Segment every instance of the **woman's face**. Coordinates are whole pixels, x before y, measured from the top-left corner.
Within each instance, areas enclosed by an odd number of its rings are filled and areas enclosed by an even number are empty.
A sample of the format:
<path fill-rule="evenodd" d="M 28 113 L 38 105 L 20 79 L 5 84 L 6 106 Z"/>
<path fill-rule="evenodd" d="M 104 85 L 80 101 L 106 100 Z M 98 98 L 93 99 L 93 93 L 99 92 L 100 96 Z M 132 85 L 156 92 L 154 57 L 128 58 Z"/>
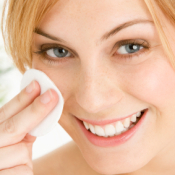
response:
<path fill-rule="evenodd" d="M 33 53 L 33 68 L 43 71 L 51 78 L 61 92 L 65 101 L 63 112 L 59 123 L 75 141 L 88 164 L 96 171 L 103 174 L 126 173 L 136 171 L 144 166 L 145 170 L 158 162 L 162 156 L 165 158 L 172 154 L 172 148 L 175 143 L 175 129 L 174 125 L 175 119 L 174 115 L 175 111 L 175 73 L 164 52 L 157 32 L 151 16 L 143 0 L 105 0 L 101 1 L 87 0 L 76 0 L 72 1 L 64 0 L 59 0 L 58 2 L 44 18 L 41 22 L 38 32 L 34 34 L 34 40 L 33 51 L 38 53 Z M 106 125 L 100 125 L 99 121 L 106 121 L 114 126 L 114 122 L 110 122 L 111 119 L 120 120 L 144 109 L 148 109 L 144 119 L 129 139 L 119 142 L 116 141 L 118 136 L 111 137 L 95 136 L 91 133 L 80 126 L 78 121 L 87 121 L 95 126 L 95 124 L 100 126 L 105 129 Z M 107 37 L 107 33 L 118 26 L 116 32 Z M 171 24 L 159 14 L 162 20 L 164 19 L 164 27 Z M 169 30 L 168 37 L 172 40 Z M 86 136 L 85 132 L 89 132 L 89 137 Z M 169 29 L 164 28 L 166 32 Z"/>

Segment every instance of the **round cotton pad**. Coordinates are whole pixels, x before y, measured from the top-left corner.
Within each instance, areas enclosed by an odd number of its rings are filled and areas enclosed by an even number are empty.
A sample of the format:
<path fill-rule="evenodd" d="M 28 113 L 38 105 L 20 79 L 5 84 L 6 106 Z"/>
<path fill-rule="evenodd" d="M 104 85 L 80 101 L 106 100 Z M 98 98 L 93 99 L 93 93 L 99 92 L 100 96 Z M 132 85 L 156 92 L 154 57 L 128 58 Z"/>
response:
<path fill-rule="evenodd" d="M 42 120 L 40 124 L 30 131 L 29 134 L 37 137 L 40 136 L 42 136 L 46 134 L 52 130 L 58 122 L 61 116 L 63 109 L 64 104 L 64 100 L 61 93 L 56 86 L 50 79 L 46 74 L 41 71 L 34 69 L 30 69 L 26 71 L 22 79 L 21 84 L 21 90 L 25 88 L 28 85 L 34 80 L 36 80 L 39 84 L 41 89 L 41 93 L 39 94 L 42 94 L 48 90 L 49 89 L 54 89 L 57 93 L 59 97 L 59 99 L 58 103 L 54 109 L 50 112 L 46 118 Z"/>

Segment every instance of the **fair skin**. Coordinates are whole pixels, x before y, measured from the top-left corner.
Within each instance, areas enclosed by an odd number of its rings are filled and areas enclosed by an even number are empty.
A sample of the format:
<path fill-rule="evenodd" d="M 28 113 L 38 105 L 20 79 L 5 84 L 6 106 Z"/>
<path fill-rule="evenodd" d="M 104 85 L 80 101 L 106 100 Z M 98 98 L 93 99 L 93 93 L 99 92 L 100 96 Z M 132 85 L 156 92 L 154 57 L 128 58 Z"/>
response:
<path fill-rule="evenodd" d="M 59 123 L 73 139 L 73 141 L 49 154 L 37 160 L 33 161 L 34 168 L 33 170 L 31 156 L 32 145 L 36 138 L 26 134 L 40 122 L 54 107 L 59 99 L 56 93 L 53 90 L 51 96 L 49 92 L 50 101 L 46 104 L 42 104 L 44 95 L 39 96 L 40 89 L 37 81 L 33 85 L 33 91 L 30 92 L 25 89 L 0 110 L 0 155 L 7 155 L 5 156 L 0 156 L 0 175 L 8 174 L 23 174 L 34 172 L 35 175 L 47 175 L 87 174 L 98 175 L 102 174 L 109 175 L 119 174 L 132 175 L 171 175 L 175 174 L 175 160 L 174 156 L 175 150 L 174 104 L 175 95 L 174 91 L 175 83 L 175 72 L 167 58 L 151 16 L 146 6 L 142 0 L 121 0 L 115 1 L 111 0 L 97 1 L 89 0 L 85 1 L 77 0 L 72 1 L 60 0 L 43 19 L 39 27 L 40 32 L 34 34 L 33 52 L 38 52 L 42 45 L 50 51 L 40 54 L 33 53 L 32 67 L 45 72 L 56 85 L 61 92 L 65 101 L 63 112 Z M 123 117 L 146 108 L 148 108 L 148 112 L 145 120 L 141 128 L 137 131 L 133 137 L 123 144 L 112 147 L 102 147 L 94 145 L 88 140 L 75 120 L 75 116 L 80 119 L 90 119 L 96 121 L 106 120 Z M 172 25 L 160 11 L 159 17 L 162 21 L 163 27 L 173 50 L 175 50 L 174 39 L 174 30 Z M 101 36 L 115 27 L 127 22 L 135 20 L 135 24 L 128 26 L 106 40 L 100 40 Z M 68 51 L 64 58 L 60 62 L 58 57 L 53 57 L 53 47 L 59 46 Z M 133 54 L 126 53 L 126 46 L 130 41 L 134 42 L 137 49 Z M 67 42 L 65 43 L 54 40 L 59 37 Z M 43 32 L 48 35 L 43 37 Z M 52 62 L 46 60 L 52 58 Z M 47 37 L 52 35 L 52 39 Z M 117 42 L 117 46 L 113 47 Z"/>
<path fill-rule="evenodd" d="M 162 46 L 157 32 L 155 26 L 152 22 L 144 22 L 130 26 L 120 31 L 110 38 L 101 42 L 99 40 L 103 34 L 115 27 L 123 23 L 137 19 L 141 19 L 149 21 L 153 21 L 151 16 L 146 6 L 143 1 L 139 0 L 127 1 L 129 0 L 109 1 L 67 1 L 59 1 L 47 16 L 43 19 L 39 28 L 41 31 L 56 38 L 61 38 L 67 42 L 63 43 L 51 39 L 41 34 L 35 34 L 35 40 L 34 51 L 38 51 L 41 45 L 48 44 L 42 48 L 51 49 L 53 44 L 59 44 L 65 49 L 69 49 L 69 51 L 63 58 L 64 62 L 58 62 L 59 57 L 52 57 L 55 55 L 44 55 L 33 54 L 33 68 L 38 69 L 46 73 L 55 83 L 62 93 L 65 100 L 65 104 L 63 114 L 59 122 L 76 143 L 86 161 L 92 169 L 101 174 L 118 174 L 126 173 L 134 175 L 141 174 L 175 174 L 174 164 L 175 160 L 173 155 L 175 142 L 174 141 L 175 133 L 173 121 L 175 121 L 174 114 L 175 90 L 175 73 L 168 61 Z M 113 116 L 118 117 L 127 115 L 145 108 L 149 108 L 148 114 L 143 126 L 132 139 L 120 146 L 103 148 L 94 145 L 89 142 L 75 122 L 75 116 L 80 119 L 106 120 Z M 126 61 L 121 56 L 115 55 L 119 48 L 112 49 L 115 43 L 120 41 L 129 39 L 142 40 L 142 42 L 149 43 L 149 49 L 143 48 L 136 52 L 132 59 L 130 58 Z M 50 63 L 44 58 L 51 59 L 57 61 Z M 78 54 L 77 56 L 70 49 L 74 49 Z M 165 22 L 169 25 L 169 21 Z"/>

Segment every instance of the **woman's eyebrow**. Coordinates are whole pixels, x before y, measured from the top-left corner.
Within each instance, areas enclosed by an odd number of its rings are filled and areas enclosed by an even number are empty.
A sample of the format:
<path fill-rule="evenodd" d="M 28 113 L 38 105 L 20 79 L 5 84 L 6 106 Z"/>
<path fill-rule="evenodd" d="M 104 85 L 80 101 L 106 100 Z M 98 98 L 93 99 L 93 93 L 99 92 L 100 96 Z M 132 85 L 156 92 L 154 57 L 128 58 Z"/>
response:
<path fill-rule="evenodd" d="M 136 20 L 129 21 L 121 24 L 117 26 L 110 31 L 106 33 L 101 37 L 99 41 L 101 42 L 108 39 L 112 36 L 119 32 L 120 31 L 126 28 L 134 25 L 140 23 L 149 23 L 154 24 L 154 22 L 150 20 L 144 19 L 134 19 Z M 64 43 L 68 43 L 66 41 L 58 37 L 56 37 L 50 34 L 46 33 L 40 29 L 39 28 L 35 28 L 34 32 L 38 34 L 48 38 L 52 40 L 57 41 Z"/>
<path fill-rule="evenodd" d="M 101 42 L 108 39 L 120 31 L 126 28 L 134 25 L 140 23 L 149 23 L 153 24 L 155 23 L 151 20 L 143 19 L 134 19 L 136 20 L 129 21 L 121 24 L 114 28 L 110 31 L 106 33 L 101 37 L 99 41 Z"/>

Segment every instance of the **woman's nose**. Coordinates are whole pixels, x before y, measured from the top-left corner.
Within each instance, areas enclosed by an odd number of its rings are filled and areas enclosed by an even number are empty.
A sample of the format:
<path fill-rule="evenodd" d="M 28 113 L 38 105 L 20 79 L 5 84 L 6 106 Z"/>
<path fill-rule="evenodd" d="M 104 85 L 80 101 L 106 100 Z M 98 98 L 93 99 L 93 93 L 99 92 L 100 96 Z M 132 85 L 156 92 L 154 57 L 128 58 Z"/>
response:
<path fill-rule="evenodd" d="M 76 100 L 79 105 L 87 112 L 92 113 L 97 113 L 104 110 L 108 108 L 114 107 L 123 97 L 124 96 L 124 92 L 119 88 L 119 85 L 117 81 L 116 83 L 116 77 L 114 80 L 111 73 L 108 67 L 108 70 L 104 70 L 107 69 L 103 67 L 99 68 L 91 68 L 87 66 L 86 69 L 79 74 L 80 75 L 78 79 L 75 96 L 76 96 Z"/>

